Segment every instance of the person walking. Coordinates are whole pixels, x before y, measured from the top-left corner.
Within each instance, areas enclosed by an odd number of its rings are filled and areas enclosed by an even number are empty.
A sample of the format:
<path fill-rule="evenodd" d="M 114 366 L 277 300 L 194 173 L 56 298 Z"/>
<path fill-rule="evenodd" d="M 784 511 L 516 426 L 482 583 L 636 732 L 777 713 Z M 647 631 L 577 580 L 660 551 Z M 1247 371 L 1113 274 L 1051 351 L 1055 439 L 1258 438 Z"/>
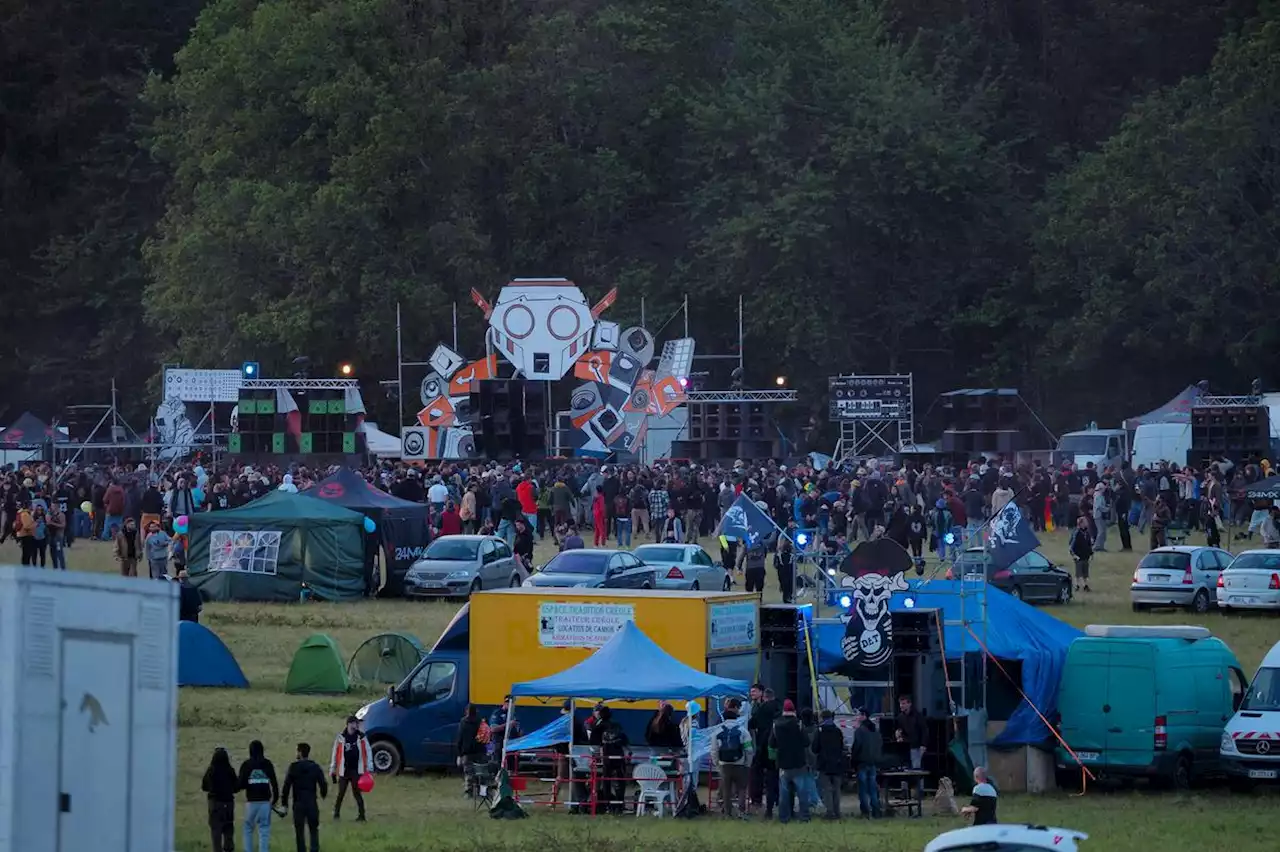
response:
<path fill-rule="evenodd" d="M 855 728 L 850 757 L 856 773 L 860 815 L 865 819 L 880 818 L 882 814 L 879 793 L 878 770 L 882 757 L 882 741 L 880 735 L 864 710 L 859 709 L 855 714 Z"/>
<path fill-rule="evenodd" d="M 1087 519 L 1082 515 L 1077 520 L 1076 529 L 1070 534 L 1068 548 L 1075 563 L 1076 591 L 1080 591 L 1082 587 L 1085 592 L 1090 592 L 1089 579 L 1089 573 L 1090 561 L 1094 551 L 1092 538 L 1088 526 Z"/>
<path fill-rule="evenodd" d="M 249 758 L 241 764 L 238 775 L 238 787 L 245 792 L 246 807 L 243 824 L 243 852 L 254 852 L 253 841 L 255 833 L 257 837 L 257 852 L 268 852 L 270 843 L 271 821 L 272 810 L 279 799 L 279 787 L 273 763 L 266 758 L 263 743 L 257 739 L 249 743 Z"/>
<path fill-rule="evenodd" d="M 1093 512 L 1094 526 L 1097 531 L 1094 546 L 1094 552 L 1105 552 L 1105 545 L 1107 538 L 1108 516 L 1108 496 L 1106 483 L 1100 480 L 1094 488 L 1093 497 Z"/>
<path fill-rule="evenodd" d="M 319 852 L 318 826 L 319 822 L 319 799 L 327 798 L 328 786 L 320 766 L 310 759 L 310 745 L 304 742 L 297 745 L 296 759 L 288 768 L 280 799 L 284 808 L 289 808 L 291 792 L 294 800 L 293 817 L 297 852 L 308 852 L 304 834 L 309 833 L 309 852 Z"/>
<path fill-rule="evenodd" d="M 340 811 L 346 792 L 350 789 L 358 810 L 357 822 L 366 822 L 365 802 L 358 785 L 359 776 L 369 772 L 371 752 L 367 739 L 355 716 L 348 716 L 344 729 L 335 737 L 329 769 L 330 780 L 337 785 L 337 795 L 332 818 L 336 821 L 340 819 Z"/>
<path fill-rule="evenodd" d="M 841 783 L 846 771 L 846 757 L 843 733 L 835 723 L 833 710 L 826 709 L 821 712 L 821 723 L 813 740 L 812 750 L 817 757 L 817 770 L 820 781 L 820 791 L 825 811 L 824 820 L 840 820 Z"/>
<path fill-rule="evenodd" d="M 603 486 L 597 486 L 591 503 L 594 547 L 602 547 L 606 545 L 609 531 L 606 504 Z"/>
<path fill-rule="evenodd" d="M 134 520 L 130 518 L 124 522 L 123 529 L 116 525 L 113 529 L 115 555 L 120 567 L 121 576 L 137 577 L 137 563 L 143 551 Z"/>
<path fill-rule="evenodd" d="M 144 548 L 151 579 L 162 579 L 167 575 L 168 567 L 169 551 L 171 540 L 161 527 L 160 522 L 152 520 L 148 525 Z"/>
<path fill-rule="evenodd" d="M 238 780 L 226 749 L 219 747 L 214 750 L 210 763 L 202 779 L 202 790 L 207 794 L 208 818 L 213 852 L 234 852 L 234 816 L 235 796 L 238 791 Z"/>

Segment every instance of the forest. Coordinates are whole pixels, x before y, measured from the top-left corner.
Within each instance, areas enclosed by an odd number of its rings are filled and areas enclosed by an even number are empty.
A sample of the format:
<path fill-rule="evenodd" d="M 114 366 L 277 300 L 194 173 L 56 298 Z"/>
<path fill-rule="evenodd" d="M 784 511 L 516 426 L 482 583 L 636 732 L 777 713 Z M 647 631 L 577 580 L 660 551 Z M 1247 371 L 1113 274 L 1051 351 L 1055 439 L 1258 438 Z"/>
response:
<path fill-rule="evenodd" d="M 300 354 L 321 365 L 352 359 L 369 382 L 396 376 L 396 304 L 402 305 L 406 357 L 421 359 L 450 332 L 456 302 L 466 350 L 479 345 L 482 320 L 466 295 L 474 287 L 490 295 L 513 276 L 565 276 L 595 298 L 616 285 L 622 296 L 611 318 L 666 317 L 689 296 L 691 328 L 703 351 L 736 352 L 738 296 L 744 297 L 748 383 L 762 385 L 781 372 L 816 409 L 834 372 L 913 372 L 919 405 L 956 386 L 1017 386 L 1057 430 L 1139 414 L 1200 378 L 1239 393 L 1257 376 L 1270 390 L 1280 385 L 1280 326 L 1271 315 L 1280 294 L 1280 14 L 1267 0 L 699 0 L 117 0 L 4 0 L 0 7 L 0 422 L 28 409 L 54 419 L 67 404 L 104 402 L 114 378 L 126 413 L 150 413 L 162 364 L 233 368 L 248 358 L 279 374 Z"/>

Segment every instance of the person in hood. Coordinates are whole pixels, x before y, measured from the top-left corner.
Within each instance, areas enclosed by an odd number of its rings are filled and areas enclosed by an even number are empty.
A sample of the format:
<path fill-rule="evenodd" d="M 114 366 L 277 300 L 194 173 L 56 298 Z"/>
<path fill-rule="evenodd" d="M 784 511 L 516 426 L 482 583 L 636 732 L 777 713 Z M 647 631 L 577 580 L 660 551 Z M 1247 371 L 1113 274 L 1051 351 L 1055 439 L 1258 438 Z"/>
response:
<path fill-rule="evenodd" d="M 364 822 L 366 818 L 364 799 L 358 785 L 358 778 L 371 770 L 371 751 L 366 737 L 355 716 L 348 716 L 344 729 L 335 738 L 329 770 L 331 781 L 337 785 L 338 791 L 334 806 L 333 820 L 340 820 L 340 811 L 346 791 L 350 789 L 358 808 L 357 822 Z"/>
<path fill-rule="evenodd" d="M 319 852 L 318 828 L 319 818 L 318 799 L 327 798 L 328 786 L 320 766 L 310 759 L 310 744 L 301 742 L 297 746 L 296 758 L 287 771 L 281 798 L 284 808 L 289 808 L 291 792 L 294 800 L 293 819 L 297 851 L 304 852 L 304 830 L 309 830 L 310 837 L 309 852 Z"/>
<path fill-rule="evenodd" d="M 243 825 L 244 852 L 253 852 L 253 839 L 255 831 L 258 839 L 257 852 L 268 852 L 270 843 L 271 813 L 279 798 L 279 789 L 274 765 L 265 755 L 264 747 L 261 741 L 255 740 L 249 744 L 249 758 L 241 764 L 238 776 L 238 787 L 245 792 L 246 807 Z"/>
<path fill-rule="evenodd" d="M 202 780 L 202 789 L 207 795 L 209 826 L 213 852 L 234 852 L 234 819 L 235 796 L 238 790 L 238 778 L 231 764 L 229 755 L 225 748 L 217 747 L 214 752 Z"/>
<path fill-rule="evenodd" d="M 282 478 L 282 483 L 278 488 L 279 491 L 290 493 L 298 494 L 298 489 L 294 482 L 292 474 L 284 474 Z"/>
<path fill-rule="evenodd" d="M 791 820 L 794 800 L 799 798 L 799 819 L 806 823 L 810 817 L 810 803 L 812 799 L 808 763 L 809 742 L 797 716 L 794 703 L 789 699 L 783 702 L 782 715 L 774 724 L 768 741 L 770 749 L 775 752 L 779 778 L 779 822 L 785 824 Z"/>

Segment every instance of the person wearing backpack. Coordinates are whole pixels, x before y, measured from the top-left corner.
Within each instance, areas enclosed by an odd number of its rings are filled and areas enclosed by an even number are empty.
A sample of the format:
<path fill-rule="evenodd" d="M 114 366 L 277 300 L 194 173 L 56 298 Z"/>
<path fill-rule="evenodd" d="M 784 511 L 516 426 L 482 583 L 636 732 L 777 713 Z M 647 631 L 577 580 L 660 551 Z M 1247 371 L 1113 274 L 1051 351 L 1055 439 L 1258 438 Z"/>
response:
<path fill-rule="evenodd" d="M 736 705 L 730 704 L 724 708 L 721 729 L 711 741 L 711 759 L 720 776 L 723 814 L 727 817 L 736 815 L 741 818 L 746 812 L 750 757 L 750 740 Z"/>

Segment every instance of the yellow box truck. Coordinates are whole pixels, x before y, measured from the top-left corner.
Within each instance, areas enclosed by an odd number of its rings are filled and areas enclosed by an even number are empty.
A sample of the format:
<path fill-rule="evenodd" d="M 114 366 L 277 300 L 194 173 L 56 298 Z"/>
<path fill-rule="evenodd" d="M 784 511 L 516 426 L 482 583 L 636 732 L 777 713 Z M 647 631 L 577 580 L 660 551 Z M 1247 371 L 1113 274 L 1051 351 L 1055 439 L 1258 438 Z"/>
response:
<path fill-rule="evenodd" d="M 759 595 L 719 592 L 532 587 L 477 593 L 463 606 L 432 649 L 402 683 L 388 690 L 388 696 L 364 707 L 357 714 L 371 743 L 375 770 L 394 773 L 405 767 L 448 766 L 454 764 L 457 727 L 468 704 L 474 703 L 485 717 L 503 701 L 512 684 L 556 674 L 582 661 L 599 648 L 627 621 L 632 621 L 659 646 L 686 665 L 722 677 L 754 681 L 758 672 L 760 626 Z M 651 701 L 619 705 L 616 715 L 634 741 L 643 742 L 643 728 L 655 705 Z M 517 716 L 525 732 L 541 726 L 559 714 L 559 706 L 530 701 L 520 705 Z"/>

